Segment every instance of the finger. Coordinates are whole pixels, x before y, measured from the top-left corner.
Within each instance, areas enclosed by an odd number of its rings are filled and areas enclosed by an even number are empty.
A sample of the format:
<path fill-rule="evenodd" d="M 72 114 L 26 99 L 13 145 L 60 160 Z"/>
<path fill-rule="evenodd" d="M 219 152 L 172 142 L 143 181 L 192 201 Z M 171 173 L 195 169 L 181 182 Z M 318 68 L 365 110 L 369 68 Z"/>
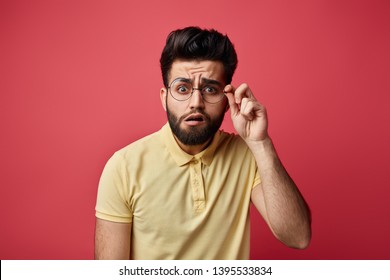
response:
<path fill-rule="evenodd" d="M 235 91 L 235 87 L 234 89 L 233 85 L 229 84 L 225 86 L 224 91 L 225 92 L 230 92 L 234 93 Z"/>
<path fill-rule="evenodd" d="M 255 99 L 253 94 L 249 87 L 246 83 L 242 83 L 235 91 L 235 99 L 237 104 L 241 104 L 243 98 L 246 98 Z"/>
<path fill-rule="evenodd" d="M 248 98 L 243 98 L 242 101 L 240 110 L 240 114 L 244 116 L 247 120 L 252 120 L 257 116 L 261 116 L 261 114 L 266 114 L 264 106 L 255 100 Z"/>
<path fill-rule="evenodd" d="M 228 85 L 224 88 L 224 92 L 228 100 L 230 109 L 232 115 L 235 115 L 239 113 L 239 108 L 237 103 L 236 105 L 234 94 L 235 90 L 233 86 L 232 85 Z"/>
<path fill-rule="evenodd" d="M 249 99 L 245 97 L 245 98 L 242 99 L 241 104 L 240 113 L 245 119 L 249 120 L 253 120 L 254 116 L 254 102 Z"/>

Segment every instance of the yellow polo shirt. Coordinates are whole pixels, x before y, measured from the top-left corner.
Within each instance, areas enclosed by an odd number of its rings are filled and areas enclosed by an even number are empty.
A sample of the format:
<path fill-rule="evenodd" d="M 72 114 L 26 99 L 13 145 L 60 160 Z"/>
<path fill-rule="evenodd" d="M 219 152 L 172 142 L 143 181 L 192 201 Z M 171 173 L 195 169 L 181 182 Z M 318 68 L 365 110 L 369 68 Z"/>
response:
<path fill-rule="evenodd" d="M 131 259 L 249 259 L 249 212 L 251 189 L 260 182 L 255 161 L 252 154 L 244 142 L 239 136 L 218 131 L 209 146 L 202 152 L 194 156 L 186 153 L 179 147 L 167 123 L 160 131 L 143 138 L 116 152 L 106 164 L 100 180 L 96 208 L 96 216 L 101 219 L 124 223 L 132 223 L 131 252 Z"/>

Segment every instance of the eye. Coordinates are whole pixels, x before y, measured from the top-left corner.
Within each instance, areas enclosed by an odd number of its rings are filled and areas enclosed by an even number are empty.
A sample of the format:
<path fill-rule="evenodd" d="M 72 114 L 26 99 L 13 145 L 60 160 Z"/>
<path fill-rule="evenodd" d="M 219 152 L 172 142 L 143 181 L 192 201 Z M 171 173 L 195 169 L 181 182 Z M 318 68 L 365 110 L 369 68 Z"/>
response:
<path fill-rule="evenodd" d="M 187 94 L 191 92 L 191 85 L 186 83 L 179 83 L 174 86 L 174 91 L 180 94 Z"/>
<path fill-rule="evenodd" d="M 220 93 L 219 92 L 218 88 L 214 86 L 208 85 L 206 85 L 206 86 L 202 88 L 202 92 L 205 94 L 211 95 L 216 94 Z"/>

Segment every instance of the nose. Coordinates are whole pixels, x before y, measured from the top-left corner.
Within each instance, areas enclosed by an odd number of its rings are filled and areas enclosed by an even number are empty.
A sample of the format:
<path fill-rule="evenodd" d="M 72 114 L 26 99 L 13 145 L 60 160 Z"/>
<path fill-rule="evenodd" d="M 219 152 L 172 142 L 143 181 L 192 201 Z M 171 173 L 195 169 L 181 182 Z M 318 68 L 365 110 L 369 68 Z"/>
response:
<path fill-rule="evenodd" d="M 204 108 L 205 105 L 204 102 L 200 89 L 196 88 L 193 88 L 193 92 L 191 97 L 190 99 L 190 103 L 189 105 L 191 109 L 198 108 Z"/>

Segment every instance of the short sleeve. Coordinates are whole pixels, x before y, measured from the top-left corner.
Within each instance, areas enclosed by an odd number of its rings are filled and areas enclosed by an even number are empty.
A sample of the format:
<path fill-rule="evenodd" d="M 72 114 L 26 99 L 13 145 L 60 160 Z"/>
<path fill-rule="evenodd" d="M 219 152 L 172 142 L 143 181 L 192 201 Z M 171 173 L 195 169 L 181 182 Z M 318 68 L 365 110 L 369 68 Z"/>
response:
<path fill-rule="evenodd" d="M 255 158 L 253 156 L 251 152 L 252 160 L 252 165 L 255 169 L 253 181 L 252 188 L 253 189 L 261 183 L 261 179 L 258 168 L 256 162 Z"/>
<path fill-rule="evenodd" d="M 255 176 L 253 184 L 252 189 L 254 188 L 261 183 L 261 179 L 257 168 L 256 169 Z"/>
<path fill-rule="evenodd" d="M 132 222 L 132 213 L 131 200 L 129 188 L 128 172 L 126 166 L 126 161 L 119 153 L 115 153 L 108 161 L 104 168 L 99 183 L 96 206 L 96 217 L 101 219 L 115 222 L 130 223 Z"/>

